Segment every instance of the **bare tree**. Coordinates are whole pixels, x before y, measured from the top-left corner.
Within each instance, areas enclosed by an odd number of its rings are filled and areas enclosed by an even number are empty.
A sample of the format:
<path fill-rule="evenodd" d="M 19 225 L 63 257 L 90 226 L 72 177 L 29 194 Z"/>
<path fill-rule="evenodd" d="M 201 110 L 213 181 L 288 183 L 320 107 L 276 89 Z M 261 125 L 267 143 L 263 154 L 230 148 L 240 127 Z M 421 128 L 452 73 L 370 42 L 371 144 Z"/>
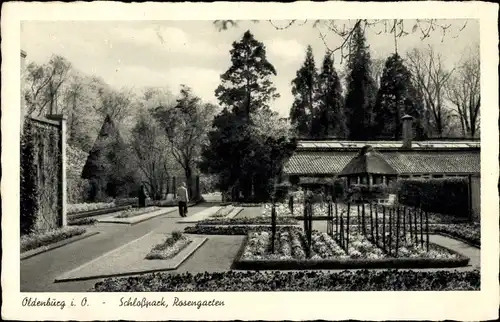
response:
<path fill-rule="evenodd" d="M 168 193 L 168 181 L 169 171 L 172 165 L 169 161 L 170 154 L 167 140 L 164 132 L 153 118 L 147 113 L 143 113 L 139 118 L 135 126 L 132 131 L 131 147 L 134 152 L 136 163 L 139 170 L 144 179 L 142 182 L 144 183 L 149 195 L 154 200 L 160 200 L 164 195 Z"/>
<path fill-rule="evenodd" d="M 437 19 L 418 19 L 414 20 L 398 19 L 377 19 L 354 19 L 349 21 L 329 20 L 311 20 L 312 27 L 316 29 L 328 52 L 332 53 L 340 51 L 341 62 L 350 55 L 349 47 L 349 43 L 357 26 L 359 26 L 365 30 L 369 29 L 373 30 L 376 34 L 386 34 L 390 33 L 394 35 L 394 40 L 395 52 L 397 52 L 397 39 L 417 32 L 422 40 L 427 38 L 438 31 L 442 38 L 451 33 L 452 37 L 457 37 L 457 33 L 463 30 L 466 26 L 467 22 L 458 28 L 452 28 L 452 25 L 441 20 Z M 284 30 L 294 26 L 302 26 L 308 24 L 309 20 L 289 20 L 284 24 L 269 20 L 268 21 L 276 30 Z M 214 25 L 221 31 L 238 25 L 239 21 L 233 20 L 215 20 Z M 328 38 L 330 35 L 336 37 L 335 41 L 330 42 Z M 257 20 L 251 20 L 254 22 L 260 22 Z"/>
<path fill-rule="evenodd" d="M 474 46 L 469 52 L 465 60 L 457 67 L 457 71 L 451 79 L 447 86 L 446 97 L 453 105 L 459 119 L 463 135 L 473 137 L 477 136 L 480 126 L 480 59 L 478 46 Z"/>
<path fill-rule="evenodd" d="M 35 115 L 39 116 L 47 113 L 50 114 L 61 113 L 62 109 L 58 108 L 58 97 L 61 91 L 61 87 L 67 80 L 71 65 L 66 59 L 60 56 L 53 56 L 47 64 L 39 65 L 33 62 L 27 66 L 25 79 L 26 83 L 24 87 L 25 91 L 24 95 L 26 100 L 26 104 L 28 108 L 27 115 Z"/>
<path fill-rule="evenodd" d="M 407 59 L 408 67 L 411 71 L 415 87 L 424 100 L 427 113 L 429 113 L 431 129 L 439 136 L 443 136 L 444 133 L 451 120 L 451 114 L 445 105 L 445 96 L 447 85 L 455 69 L 448 70 L 444 67 L 441 54 L 436 54 L 432 46 L 430 46 L 426 49 L 413 49 L 407 53 Z"/>
<path fill-rule="evenodd" d="M 178 164 L 183 168 L 186 179 L 186 183 L 191 196 L 193 194 L 193 172 L 200 158 L 201 152 L 201 147 L 207 138 L 207 134 L 211 127 L 211 124 L 216 111 L 216 106 L 209 104 L 204 104 L 199 97 L 195 96 L 189 87 L 182 85 L 180 96 L 174 106 L 160 106 L 155 109 L 154 114 L 156 118 L 165 130 L 166 136 L 170 144 L 171 152 Z"/>

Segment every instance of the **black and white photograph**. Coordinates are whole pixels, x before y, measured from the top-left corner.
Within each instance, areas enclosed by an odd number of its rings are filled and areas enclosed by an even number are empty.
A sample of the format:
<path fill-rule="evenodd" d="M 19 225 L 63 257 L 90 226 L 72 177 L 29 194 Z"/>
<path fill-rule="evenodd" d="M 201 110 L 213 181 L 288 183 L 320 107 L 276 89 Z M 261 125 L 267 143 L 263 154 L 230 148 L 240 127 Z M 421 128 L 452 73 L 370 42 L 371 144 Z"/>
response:
<path fill-rule="evenodd" d="M 329 19 L 248 19 L 90 20 L 20 20 L 20 84 L 18 201 L 19 225 L 8 229 L 19 232 L 19 292 L 31 294 L 20 298 L 22 307 L 53 306 L 66 310 L 74 293 L 100 294 L 131 293 L 118 301 L 114 307 L 191 307 L 198 310 L 228 307 L 228 301 L 211 296 L 188 300 L 189 292 L 274 292 L 370 292 L 373 296 L 387 292 L 456 291 L 480 292 L 484 290 L 481 225 L 485 213 L 493 218 L 499 214 L 481 208 L 485 170 L 481 152 L 487 119 L 483 102 L 481 18 L 370 18 L 337 18 L 333 13 Z M 182 294 L 164 299 L 142 297 L 141 292 Z M 69 294 L 67 301 L 59 301 L 51 292 Z M 87 306 L 87 298 L 78 297 L 78 306 Z M 498 175 L 497 169 L 486 170 L 487 176 Z"/>

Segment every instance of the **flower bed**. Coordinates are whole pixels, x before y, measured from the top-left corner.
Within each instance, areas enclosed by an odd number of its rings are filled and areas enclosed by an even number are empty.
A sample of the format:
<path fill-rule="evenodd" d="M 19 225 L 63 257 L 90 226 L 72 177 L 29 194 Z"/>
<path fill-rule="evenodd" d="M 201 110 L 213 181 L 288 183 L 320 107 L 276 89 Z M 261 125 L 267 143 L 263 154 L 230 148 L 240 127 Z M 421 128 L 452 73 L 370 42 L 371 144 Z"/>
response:
<path fill-rule="evenodd" d="M 172 258 L 176 255 L 188 245 L 192 242 L 188 237 L 184 235 L 180 232 L 173 232 L 171 237 L 169 237 L 161 244 L 155 245 L 151 251 L 146 255 L 146 259 L 153 260 L 157 259 L 164 260 Z"/>
<path fill-rule="evenodd" d="M 71 204 L 67 204 L 67 213 L 70 214 L 76 214 L 76 213 L 92 211 L 97 210 L 112 208 L 117 206 L 114 202 L 110 202 L 108 203 L 91 203 Z"/>
<path fill-rule="evenodd" d="M 130 207 L 132 206 L 129 205 L 125 206 L 118 206 L 110 208 L 106 208 L 88 211 L 70 214 L 68 214 L 68 220 L 74 220 L 82 218 L 92 217 L 115 212 L 126 210 L 132 208 Z"/>
<path fill-rule="evenodd" d="M 114 216 L 114 218 L 128 218 L 138 216 L 147 213 L 152 212 L 159 209 L 156 207 L 147 207 L 145 208 L 134 208 L 125 210 Z"/>
<path fill-rule="evenodd" d="M 35 233 L 27 235 L 21 236 L 20 241 L 20 251 L 24 252 L 40 247 L 55 243 L 69 238 L 83 234 L 86 232 L 86 229 L 82 227 L 66 227 L 64 228 L 56 229 L 49 231 L 41 233 Z"/>
<path fill-rule="evenodd" d="M 267 217 L 255 217 L 251 218 L 243 217 L 241 218 L 211 218 L 203 220 L 198 222 L 197 225 L 271 225 L 271 219 Z M 277 217 L 276 224 L 280 225 L 289 224 L 296 224 L 299 222 L 293 218 L 281 217 Z"/>
<path fill-rule="evenodd" d="M 119 278 L 109 278 L 95 284 L 91 291 L 96 292 L 181 292 L 186 291 L 203 292 L 280 291 L 452 291 L 468 291 L 480 289 L 480 271 L 478 269 L 465 272 L 440 270 L 436 271 L 388 270 L 355 270 L 336 272 L 312 271 L 286 272 L 279 271 L 261 272 L 250 271 L 246 272 L 235 271 L 193 274 L 189 273 L 179 274 L 161 273 L 147 274 L 135 277 Z"/>
<path fill-rule="evenodd" d="M 278 217 L 299 217 L 303 216 L 303 204 L 301 203 L 294 204 L 294 212 L 292 216 L 288 204 L 280 203 L 276 205 L 276 212 Z M 435 213 L 428 213 L 429 219 L 429 224 L 453 224 L 464 223 L 464 219 L 453 216 Z M 313 217 L 325 219 L 328 217 L 328 209 L 326 203 L 315 203 L 313 206 Z M 355 225 L 359 224 L 359 218 L 361 217 L 362 207 L 360 204 L 359 207 L 360 217 L 358 217 L 358 205 L 354 204 L 350 204 L 350 224 Z M 383 211 L 381 207 L 374 204 L 372 206 L 372 215 L 375 220 L 375 216 L 377 216 L 380 222 L 384 216 Z M 347 204 L 339 203 L 337 205 L 337 212 L 339 217 L 342 216 L 345 220 L 347 216 Z M 262 213 L 263 217 L 271 217 L 271 204 L 264 204 L 262 207 Z M 365 218 L 369 220 L 370 216 L 370 208 L 369 204 L 365 204 Z M 386 207 L 386 215 L 385 213 L 386 221 L 389 217 L 389 207 Z M 332 216 L 335 222 L 335 206 L 334 204 Z M 407 209 L 411 209 L 408 206 Z"/>
<path fill-rule="evenodd" d="M 467 243 L 473 246 L 480 248 L 481 240 L 480 223 L 473 223 L 471 224 L 466 224 L 444 225 L 434 225 L 429 229 L 435 233 L 441 233 L 462 240 Z"/>
<path fill-rule="evenodd" d="M 68 221 L 68 225 L 74 226 L 87 225 L 93 225 L 97 223 L 97 220 L 98 219 L 86 217 L 88 218 L 82 218 Z"/>
<path fill-rule="evenodd" d="M 398 257 L 393 257 L 384 253 L 380 248 L 370 242 L 364 235 L 354 232 L 349 237 L 349 243 L 348 252 L 341 248 L 335 240 L 324 232 L 313 231 L 312 238 L 312 244 L 310 258 L 306 258 L 306 242 L 305 237 L 301 229 L 297 227 L 278 227 L 275 242 L 275 253 L 270 253 L 271 235 L 269 230 L 249 232 L 248 237 L 234 263 L 234 269 L 329 269 L 352 268 L 420 268 L 443 267 L 456 267 L 468 265 L 469 258 L 433 243 L 428 252 L 419 245 L 400 247 L 398 253 Z"/>

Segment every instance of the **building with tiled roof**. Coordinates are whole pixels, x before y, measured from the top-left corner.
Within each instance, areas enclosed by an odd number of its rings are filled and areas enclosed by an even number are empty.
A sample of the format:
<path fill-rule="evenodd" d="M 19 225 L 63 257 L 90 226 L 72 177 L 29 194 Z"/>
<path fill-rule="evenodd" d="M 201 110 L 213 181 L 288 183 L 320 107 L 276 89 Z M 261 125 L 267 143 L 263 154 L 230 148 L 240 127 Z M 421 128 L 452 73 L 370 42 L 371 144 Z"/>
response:
<path fill-rule="evenodd" d="M 284 166 L 284 174 L 288 177 L 298 177 L 300 183 L 318 182 L 317 178 L 336 178 L 342 171 L 358 154 L 363 147 L 370 146 L 375 149 L 396 172 L 398 178 L 437 178 L 462 176 L 466 177 L 470 175 L 478 177 L 480 173 L 480 140 L 443 140 L 413 141 L 409 137 L 399 141 L 354 141 L 340 140 L 318 141 L 299 141 L 296 150 Z"/>

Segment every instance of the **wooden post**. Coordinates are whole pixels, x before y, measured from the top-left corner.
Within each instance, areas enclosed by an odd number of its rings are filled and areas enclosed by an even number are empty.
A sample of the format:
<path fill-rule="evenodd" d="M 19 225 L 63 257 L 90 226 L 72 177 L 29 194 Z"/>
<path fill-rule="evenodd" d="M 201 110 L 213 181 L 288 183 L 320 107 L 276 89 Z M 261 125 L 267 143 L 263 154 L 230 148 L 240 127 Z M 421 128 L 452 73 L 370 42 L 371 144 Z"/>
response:
<path fill-rule="evenodd" d="M 424 246 L 423 242 L 424 244 L 423 235 L 423 210 L 421 210 L 420 215 L 420 239 L 421 245 L 422 247 Z"/>
<path fill-rule="evenodd" d="M 428 252 L 429 250 L 429 225 L 428 216 L 428 212 L 426 212 L 426 246 Z"/>
<path fill-rule="evenodd" d="M 386 238 L 385 234 L 386 228 L 385 226 L 386 222 L 385 214 L 386 216 L 385 206 L 382 206 L 383 215 L 382 222 L 382 234 L 383 248 L 387 253 L 386 242 Z"/>
<path fill-rule="evenodd" d="M 350 216 L 350 207 L 348 207 L 347 212 L 347 218 L 346 235 L 346 253 L 348 253 L 349 237 L 349 232 Z"/>
<path fill-rule="evenodd" d="M 341 213 L 340 218 L 340 228 L 339 243 L 341 247 L 345 249 L 344 244 L 344 239 L 343 241 L 344 236 L 343 221 L 343 216 Z"/>
<path fill-rule="evenodd" d="M 306 233 L 307 227 L 307 219 L 308 205 L 309 201 L 306 199 L 305 198 L 303 205 L 303 219 L 304 233 Z"/>
<path fill-rule="evenodd" d="M 337 203 L 335 203 L 335 217 L 336 233 L 336 234 L 338 238 L 339 229 L 339 225 L 338 210 Z"/>
<path fill-rule="evenodd" d="M 275 248 L 275 244 L 276 226 L 276 212 L 274 200 L 273 201 L 272 209 L 271 213 L 272 239 L 271 250 L 274 255 Z"/>
<path fill-rule="evenodd" d="M 412 209 L 413 210 L 410 206 L 409 211 L 409 219 L 408 217 L 409 223 L 409 230 L 410 238 L 410 242 L 413 243 L 413 223 L 412 225 L 413 217 Z"/>
<path fill-rule="evenodd" d="M 365 210 L 364 201 L 362 204 L 362 230 L 363 234 L 365 234 L 366 236 L 365 223 Z"/>
<path fill-rule="evenodd" d="M 375 223 L 376 235 L 375 233 L 376 237 L 376 239 L 375 241 L 378 248 L 379 246 L 379 234 L 378 217 L 378 207 L 376 207 L 375 218 Z"/>
<path fill-rule="evenodd" d="M 372 240 L 373 241 L 375 240 L 374 235 L 374 230 L 373 213 L 372 204 L 370 201 L 370 229 L 371 227 L 370 231 Z"/>
<path fill-rule="evenodd" d="M 393 239 L 392 232 L 392 220 L 393 208 L 389 208 L 389 242 L 388 251 L 389 249 L 389 254 L 391 254 L 392 248 L 392 243 Z"/>
<path fill-rule="evenodd" d="M 360 227 L 361 223 L 361 216 L 359 203 L 355 206 L 357 206 L 357 213 L 358 223 L 358 227 Z M 359 228 L 358 230 L 360 231 Z"/>
<path fill-rule="evenodd" d="M 333 235 L 333 223 L 332 208 L 332 204 L 331 200 L 328 200 L 327 207 L 327 234 L 329 235 Z"/>
<path fill-rule="evenodd" d="M 398 253 L 400 232 L 400 208 L 401 207 L 397 206 L 397 211 L 396 228 L 396 240 L 395 251 L 396 257 L 398 257 Z"/>
<path fill-rule="evenodd" d="M 292 194 L 289 198 L 289 209 L 291 213 L 292 217 L 294 214 L 294 199 Z"/>
<path fill-rule="evenodd" d="M 403 213 L 402 214 L 402 220 L 403 228 L 402 226 L 404 242 L 406 243 L 406 207 L 403 206 L 402 209 Z"/>

